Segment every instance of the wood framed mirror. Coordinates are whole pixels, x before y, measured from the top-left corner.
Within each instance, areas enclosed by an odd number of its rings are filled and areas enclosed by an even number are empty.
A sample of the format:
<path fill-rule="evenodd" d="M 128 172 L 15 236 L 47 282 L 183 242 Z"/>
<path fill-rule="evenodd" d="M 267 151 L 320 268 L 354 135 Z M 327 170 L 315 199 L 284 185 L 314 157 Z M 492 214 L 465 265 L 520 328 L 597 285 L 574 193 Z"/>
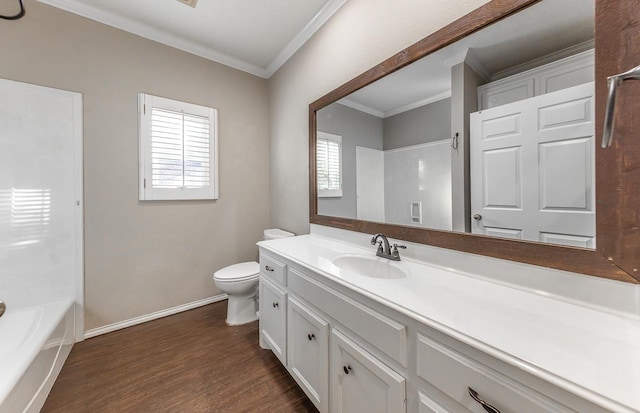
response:
<path fill-rule="evenodd" d="M 633 29 L 640 24 L 640 12 L 631 1 L 610 2 L 605 0 L 595 0 L 595 108 L 593 150 L 595 154 L 595 228 L 597 242 L 594 249 L 492 237 L 470 233 L 420 228 L 413 226 L 361 220 L 320 214 L 318 208 L 316 152 L 318 111 L 375 82 L 478 31 L 546 0 L 516 0 L 508 2 L 493 0 L 398 53 L 327 94 L 309 105 L 310 223 L 367 233 L 383 232 L 390 237 L 439 247 L 542 266 L 632 283 L 640 283 L 640 139 L 633 134 L 640 129 L 640 82 L 627 82 L 619 88 L 616 106 L 615 138 L 611 147 L 605 149 L 601 147 L 603 123 L 608 90 L 607 77 L 626 71 L 640 63 L 640 33 Z"/>

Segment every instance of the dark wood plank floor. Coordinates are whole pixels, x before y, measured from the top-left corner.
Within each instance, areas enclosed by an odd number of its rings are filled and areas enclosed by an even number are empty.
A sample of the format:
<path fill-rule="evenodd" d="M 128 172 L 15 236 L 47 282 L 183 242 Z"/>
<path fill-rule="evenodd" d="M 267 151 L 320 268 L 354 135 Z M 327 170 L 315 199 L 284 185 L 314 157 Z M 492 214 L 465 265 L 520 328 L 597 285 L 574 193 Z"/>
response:
<path fill-rule="evenodd" d="M 163 412 L 318 412 L 270 350 L 261 350 L 258 344 L 258 322 L 230 328 L 225 323 L 226 301 L 224 301 L 89 339 L 75 345 L 43 408 L 42 413 Z"/>

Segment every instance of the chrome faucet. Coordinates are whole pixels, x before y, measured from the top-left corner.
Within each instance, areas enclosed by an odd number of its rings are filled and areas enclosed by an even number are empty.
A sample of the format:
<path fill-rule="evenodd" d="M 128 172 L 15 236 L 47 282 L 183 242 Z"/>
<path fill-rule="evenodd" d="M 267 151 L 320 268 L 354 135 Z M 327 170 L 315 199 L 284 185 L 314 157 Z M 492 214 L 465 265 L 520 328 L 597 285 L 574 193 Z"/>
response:
<path fill-rule="evenodd" d="M 393 249 L 392 249 L 386 236 L 382 233 L 378 233 L 372 236 L 371 245 L 374 245 L 378 244 L 377 251 L 376 255 L 380 257 L 386 258 L 390 260 L 396 261 L 400 261 L 400 257 L 399 253 L 398 248 L 405 249 L 407 247 L 403 245 L 393 244 Z M 381 238 L 380 242 L 377 238 Z"/>

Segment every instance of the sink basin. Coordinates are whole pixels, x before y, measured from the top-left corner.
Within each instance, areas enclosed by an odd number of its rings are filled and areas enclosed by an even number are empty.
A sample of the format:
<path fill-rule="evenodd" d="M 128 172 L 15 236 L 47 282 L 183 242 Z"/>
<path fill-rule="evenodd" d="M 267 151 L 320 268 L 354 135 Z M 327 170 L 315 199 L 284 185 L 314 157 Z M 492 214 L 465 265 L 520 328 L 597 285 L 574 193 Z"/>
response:
<path fill-rule="evenodd" d="M 341 255 L 336 257 L 332 260 L 333 264 L 341 270 L 345 272 L 373 278 L 386 279 L 392 279 L 405 278 L 409 272 L 398 263 L 387 259 L 374 256 L 356 255 Z"/>

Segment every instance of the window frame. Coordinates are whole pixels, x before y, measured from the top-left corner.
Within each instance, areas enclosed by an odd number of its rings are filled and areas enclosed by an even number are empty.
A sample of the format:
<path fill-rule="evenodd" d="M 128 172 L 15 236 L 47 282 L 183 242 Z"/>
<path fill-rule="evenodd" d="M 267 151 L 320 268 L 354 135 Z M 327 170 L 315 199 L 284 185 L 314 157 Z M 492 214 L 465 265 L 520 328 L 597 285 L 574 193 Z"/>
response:
<path fill-rule="evenodd" d="M 218 164 L 218 124 L 217 109 L 143 93 L 138 93 L 138 136 L 139 158 L 139 201 L 167 200 L 215 200 L 219 198 Z M 176 112 L 181 112 L 209 118 L 209 187 L 203 188 L 153 188 L 152 181 L 151 121 L 153 107 Z"/>
<path fill-rule="evenodd" d="M 322 140 L 337 142 L 339 150 L 338 149 L 339 157 L 338 161 L 339 171 L 339 189 L 321 189 L 321 188 L 318 182 L 316 182 L 317 188 L 317 196 L 320 198 L 337 198 L 343 196 L 343 167 L 342 169 L 343 154 L 342 137 L 343 136 L 320 131 L 317 131 L 316 146 L 316 158 L 317 156 L 317 149 L 318 143 Z"/>

